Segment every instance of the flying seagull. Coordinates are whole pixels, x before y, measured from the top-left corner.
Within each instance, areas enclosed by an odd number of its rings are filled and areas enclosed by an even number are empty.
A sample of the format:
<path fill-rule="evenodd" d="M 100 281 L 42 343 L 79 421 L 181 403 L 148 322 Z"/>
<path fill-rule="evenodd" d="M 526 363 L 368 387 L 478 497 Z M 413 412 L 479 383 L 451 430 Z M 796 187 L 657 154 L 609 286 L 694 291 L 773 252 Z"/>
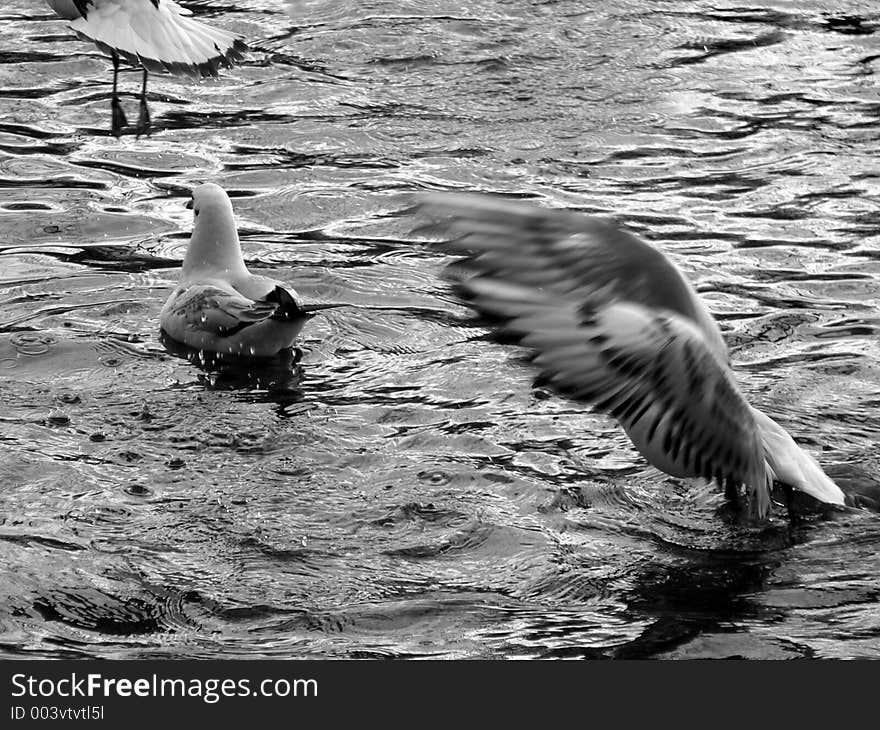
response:
<path fill-rule="evenodd" d="M 431 193 L 420 196 L 419 209 L 435 221 L 428 228 L 455 237 L 440 248 L 463 257 L 451 270 L 458 271 L 456 289 L 469 306 L 498 325 L 498 332 L 530 349 L 542 382 L 561 393 L 589 403 L 617 419 L 646 460 L 671 476 L 714 479 L 734 501 L 741 487 L 749 489 L 759 517 L 768 515 L 773 480 L 829 503 L 844 505 L 844 493 L 779 424 L 746 402 L 731 370 L 728 351 L 717 323 L 680 270 L 657 248 L 601 219 L 486 195 Z"/>
<path fill-rule="evenodd" d="M 136 129 L 138 135 L 149 132 L 151 122 L 146 97 L 148 71 L 194 76 L 216 76 L 220 65 L 228 67 L 243 57 L 247 47 L 240 38 L 227 31 L 213 28 L 190 17 L 192 13 L 171 0 L 46 0 L 47 4 L 61 17 L 70 21 L 69 26 L 81 39 L 92 42 L 104 53 L 110 56 L 113 62 L 112 133 L 117 137 L 128 124 L 117 94 L 117 81 L 120 58 L 143 69 L 138 122 Z"/>
<path fill-rule="evenodd" d="M 229 197 L 220 186 L 207 182 L 194 189 L 190 204 L 194 214 L 193 232 L 185 256 L 178 285 L 173 290 L 160 313 L 160 326 L 167 336 L 194 349 L 210 353 L 248 357 L 271 357 L 291 346 L 306 322 L 318 311 L 335 305 L 303 305 L 293 289 L 279 281 L 250 273 L 244 262 Z"/>

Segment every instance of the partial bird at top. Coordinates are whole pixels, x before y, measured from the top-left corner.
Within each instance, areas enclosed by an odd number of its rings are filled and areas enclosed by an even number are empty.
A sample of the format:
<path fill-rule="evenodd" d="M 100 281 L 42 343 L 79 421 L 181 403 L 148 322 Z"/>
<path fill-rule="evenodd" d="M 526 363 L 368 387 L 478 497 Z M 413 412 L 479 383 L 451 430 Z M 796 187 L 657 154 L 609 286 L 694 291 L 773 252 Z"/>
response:
<path fill-rule="evenodd" d="M 46 0 L 47 4 L 61 17 L 70 21 L 69 26 L 81 39 L 92 42 L 113 60 L 112 133 L 118 137 L 128 123 L 117 94 L 117 81 L 120 57 L 143 70 L 138 122 L 135 129 L 138 135 L 148 133 L 151 123 L 146 97 L 148 71 L 194 76 L 216 76 L 221 65 L 229 67 L 242 58 L 247 47 L 239 37 L 227 31 L 211 27 L 190 17 L 191 12 L 170 0 Z"/>
<path fill-rule="evenodd" d="M 652 464 L 672 476 L 714 478 L 732 501 L 746 486 L 760 517 L 768 515 L 773 480 L 827 503 L 844 505 L 844 494 L 782 427 L 745 401 L 730 367 L 728 351 L 716 322 L 680 270 L 661 251 L 604 220 L 485 195 L 433 193 L 420 197 L 420 210 L 435 220 L 428 228 L 455 237 L 440 248 L 465 257 L 456 267 L 458 292 L 475 311 L 498 323 L 501 332 L 534 351 L 532 360 L 545 384 L 575 399 L 586 401 L 617 419 L 642 455 Z"/>
<path fill-rule="evenodd" d="M 194 189 L 190 205 L 194 214 L 193 232 L 184 259 L 179 281 L 167 300 L 160 314 L 161 329 L 174 340 L 202 352 L 245 357 L 272 357 L 291 346 L 304 325 L 317 311 L 339 305 L 303 305 L 295 291 L 282 282 L 249 272 L 244 262 L 230 199 L 222 187 L 206 182 Z"/>

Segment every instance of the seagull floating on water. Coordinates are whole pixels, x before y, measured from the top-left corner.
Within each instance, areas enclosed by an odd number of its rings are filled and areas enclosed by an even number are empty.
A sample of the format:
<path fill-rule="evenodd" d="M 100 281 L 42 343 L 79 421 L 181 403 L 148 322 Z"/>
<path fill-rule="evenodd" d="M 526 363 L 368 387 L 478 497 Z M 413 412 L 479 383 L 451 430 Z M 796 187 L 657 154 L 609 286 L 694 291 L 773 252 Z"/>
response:
<path fill-rule="evenodd" d="M 194 76 L 216 76 L 220 65 L 228 67 L 242 58 L 247 48 L 243 41 L 232 33 L 209 26 L 190 17 L 193 13 L 170 0 L 46 0 L 47 4 L 61 17 L 70 21 L 69 26 L 81 39 L 92 42 L 104 53 L 110 56 L 113 62 L 112 133 L 118 137 L 128 123 L 117 94 L 117 81 L 120 57 L 143 70 L 138 123 L 136 129 L 138 135 L 149 132 L 151 122 L 146 97 L 148 71 Z"/>
<path fill-rule="evenodd" d="M 603 220 L 567 211 L 553 210 L 485 195 L 434 193 L 421 196 L 419 208 L 436 220 L 435 228 L 457 237 L 442 248 L 461 255 L 457 291 L 475 311 L 498 323 L 502 334 L 533 350 L 532 360 L 545 384 L 566 395 L 588 402 L 617 419 L 646 460 L 671 476 L 713 478 L 734 501 L 743 485 L 751 492 L 759 517 L 768 515 L 772 481 L 806 493 L 823 502 L 844 505 L 844 493 L 782 427 L 745 401 L 730 367 L 728 351 L 718 325 L 680 270 L 660 250 Z"/>
<path fill-rule="evenodd" d="M 306 322 L 319 310 L 339 305 L 303 305 L 295 291 L 281 282 L 249 272 L 244 262 L 229 197 L 219 185 L 207 183 L 196 188 L 188 205 L 194 212 L 194 228 L 183 263 L 179 282 L 167 300 L 160 314 L 160 324 L 167 336 L 194 349 L 205 352 L 248 357 L 271 357 L 290 347 Z"/>

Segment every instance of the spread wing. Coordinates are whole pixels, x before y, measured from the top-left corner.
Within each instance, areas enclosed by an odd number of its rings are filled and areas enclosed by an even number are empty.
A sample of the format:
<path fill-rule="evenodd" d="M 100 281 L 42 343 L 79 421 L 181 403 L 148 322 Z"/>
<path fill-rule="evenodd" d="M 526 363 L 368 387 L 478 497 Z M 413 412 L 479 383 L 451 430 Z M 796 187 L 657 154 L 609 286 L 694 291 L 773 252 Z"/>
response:
<path fill-rule="evenodd" d="M 764 514 L 769 506 L 769 487 L 762 446 L 752 412 L 735 383 L 726 362 L 726 350 L 717 327 L 680 272 L 658 250 L 607 223 L 589 217 L 479 196 L 427 195 L 421 208 L 436 219 L 436 225 L 458 237 L 442 247 L 465 258 L 455 269 L 459 293 L 472 308 L 499 324 L 498 331 L 533 349 L 533 361 L 545 383 L 568 396 L 588 402 L 619 419 L 641 453 L 654 465 L 673 475 L 713 477 L 722 484 L 746 484 L 757 494 L 758 510 Z"/>
<path fill-rule="evenodd" d="M 444 250 L 465 255 L 465 270 L 477 272 L 491 269 L 494 278 L 562 296 L 575 292 L 577 298 L 603 300 L 621 299 L 641 304 L 650 309 L 667 309 L 693 322 L 703 333 L 709 345 L 724 362 L 728 361 L 727 349 L 717 324 L 683 274 L 662 252 L 633 235 L 601 219 L 563 210 L 551 210 L 530 204 L 485 195 L 436 193 L 421 196 L 419 210 L 435 222 L 422 230 L 437 229 L 455 238 L 443 244 Z"/>

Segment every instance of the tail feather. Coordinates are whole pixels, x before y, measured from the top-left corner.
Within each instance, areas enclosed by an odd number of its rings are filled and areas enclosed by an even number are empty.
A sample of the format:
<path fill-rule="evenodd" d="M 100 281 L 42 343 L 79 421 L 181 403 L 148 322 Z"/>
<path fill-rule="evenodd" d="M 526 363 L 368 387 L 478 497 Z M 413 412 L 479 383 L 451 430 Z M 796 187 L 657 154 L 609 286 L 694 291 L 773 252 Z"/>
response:
<path fill-rule="evenodd" d="M 766 462 L 769 470 L 775 479 L 809 495 L 820 501 L 833 504 L 844 505 L 845 496 L 841 489 L 826 475 L 814 458 L 801 449 L 784 429 L 759 410 L 751 408 L 764 445 Z"/>
<path fill-rule="evenodd" d="M 244 57 L 248 47 L 236 34 L 208 25 L 192 18 L 189 12 L 172 2 L 108 3 L 80 3 L 74 0 L 75 10 L 65 4 L 49 1 L 58 14 L 73 19 L 69 26 L 80 38 L 93 42 L 106 54 L 120 56 L 132 64 L 154 72 L 164 71 L 194 76 L 216 76 L 219 66 L 230 66 Z"/>

